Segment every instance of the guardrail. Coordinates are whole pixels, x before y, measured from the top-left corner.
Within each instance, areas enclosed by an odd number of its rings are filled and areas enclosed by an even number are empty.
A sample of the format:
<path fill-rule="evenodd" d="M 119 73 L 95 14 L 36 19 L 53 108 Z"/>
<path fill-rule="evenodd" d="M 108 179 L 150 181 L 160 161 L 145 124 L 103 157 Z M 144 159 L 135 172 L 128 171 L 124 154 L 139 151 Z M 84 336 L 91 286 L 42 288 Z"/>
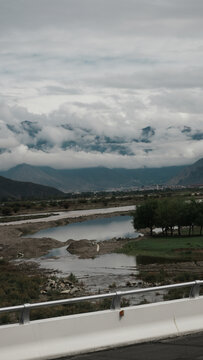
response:
<path fill-rule="evenodd" d="M 0 314 L 4 313 L 13 312 L 20 312 L 19 323 L 22 324 L 28 324 L 30 321 L 30 311 L 34 309 L 52 306 L 57 306 L 80 302 L 85 301 L 97 300 L 101 299 L 112 298 L 111 309 L 120 309 L 121 305 L 121 297 L 131 295 L 150 292 L 155 291 L 176 289 L 177 288 L 189 287 L 191 288 L 189 296 L 191 298 L 195 298 L 199 296 L 200 286 L 203 285 L 203 280 L 197 280 L 191 282 L 181 283 L 169 285 L 138 289 L 123 291 L 118 291 L 111 293 L 87 296 L 80 297 L 46 302 L 34 303 L 32 304 L 28 303 L 21 305 L 8 307 L 0 308 Z"/>

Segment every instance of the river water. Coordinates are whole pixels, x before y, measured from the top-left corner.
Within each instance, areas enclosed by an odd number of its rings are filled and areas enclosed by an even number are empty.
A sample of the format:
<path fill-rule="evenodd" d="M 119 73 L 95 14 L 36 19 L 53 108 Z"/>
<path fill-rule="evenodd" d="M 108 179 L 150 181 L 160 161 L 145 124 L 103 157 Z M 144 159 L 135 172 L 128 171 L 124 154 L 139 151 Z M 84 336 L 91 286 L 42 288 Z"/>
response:
<path fill-rule="evenodd" d="M 112 254 L 99 255 L 91 259 L 79 259 L 78 256 L 70 254 L 67 250 L 67 245 L 60 248 L 50 250 L 45 256 L 32 260 L 38 263 L 40 267 L 60 272 L 59 276 L 67 276 L 72 272 L 81 281 L 85 284 L 87 290 L 94 293 L 99 291 L 104 292 L 108 291 L 112 288 L 112 284 L 116 285 L 116 289 L 125 290 L 131 284 L 132 288 L 138 285 L 139 273 L 137 266 L 137 260 L 135 256 L 129 256 L 124 254 L 110 253 Z M 132 223 L 132 217 L 128 216 L 112 216 L 96 219 L 45 229 L 31 235 L 34 238 L 50 237 L 65 242 L 69 239 L 77 240 L 84 239 L 94 240 L 98 242 L 115 238 L 135 238 L 140 235 L 134 229 Z M 162 300 L 162 294 L 158 295 L 149 293 L 151 294 L 135 296 L 130 299 L 131 304 L 137 304 L 144 300 L 152 302 Z M 104 209 L 106 214 L 111 209 Z"/>
<path fill-rule="evenodd" d="M 41 267 L 60 271 L 63 276 L 68 275 L 72 272 L 78 279 L 82 281 L 93 291 L 97 291 L 102 289 L 106 289 L 114 283 L 123 287 L 129 280 L 130 277 L 132 282 L 132 274 L 137 274 L 138 272 L 136 268 L 136 258 L 133 256 L 129 256 L 122 254 L 116 254 L 116 253 L 97 256 L 92 259 L 80 259 L 75 255 L 70 254 L 66 249 L 66 246 L 61 248 L 52 250 L 45 256 L 38 259 L 35 259 Z"/>
<path fill-rule="evenodd" d="M 72 272 L 81 280 L 86 284 L 91 291 L 105 290 L 114 283 L 123 288 L 130 281 L 135 281 L 135 275 L 138 274 L 136 260 L 136 256 L 128 256 L 124 254 L 119 254 L 113 253 L 111 254 L 99 255 L 92 259 L 79 259 L 78 256 L 70 254 L 67 250 L 67 246 L 49 251 L 47 255 L 37 259 L 34 259 L 41 267 L 60 271 L 63 276 L 68 275 Z M 32 235 L 33 238 L 37 238 L 50 237 L 64 242 L 70 239 L 76 240 L 85 239 L 99 241 L 107 240 L 114 238 L 135 238 L 139 236 L 139 233 L 135 232 L 132 223 L 132 218 L 129 216 L 110 216 L 112 217 L 87 220 L 82 222 L 74 223 L 63 226 L 54 227 L 42 230 Z"/>
<path fill-rule="evenodd" d="M 139 233 L 134 230 L 132 222 L 132 217 L 128 216 L 113 216 L 113 217 L 88 220 L 82 222 L 74 223 L 63 226 L 59 226 L 46 229 L 40 231 L 32 235 L 32 237 L 37 238 L 50 237 L 64 242 L 68 240 L 68 239 L 79 240 L 83 239 L 100 241 L 107 240 L 114 238 L 135 238 L 139 236 Z M 28 234 L 27 237 L 31 237 Z"/>

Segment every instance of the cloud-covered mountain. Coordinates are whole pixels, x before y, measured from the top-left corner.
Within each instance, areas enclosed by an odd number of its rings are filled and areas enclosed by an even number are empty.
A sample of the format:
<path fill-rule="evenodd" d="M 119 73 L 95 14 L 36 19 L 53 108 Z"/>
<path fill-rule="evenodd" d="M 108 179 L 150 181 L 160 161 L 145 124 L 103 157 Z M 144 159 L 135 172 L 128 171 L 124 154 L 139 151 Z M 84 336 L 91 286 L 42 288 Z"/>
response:
<path fill-rule="evenodd" d="M 138 143 L 144 152 L 147 145 L 142 144 L 150 144 L 155 134 L 155 129 L 150 126 L 143 128 L 134 129 L 133 133 L 127 131 L 127 126 L 124 132 L 124 126 L 116 132 L 116 136 L 104 123 L 101 129 L 98 128 L 90 123 L 88 127 L 83 127 L 83 119 L 77 119 L 77 126 L 75 123 L 76 118 L 64 121 L 65 120 L 60 121 L 60 112 L 57 121 L 50 116 L 49 117 L 37 116 L 35 121 L 15 119 L 15 124 L 1 123 L 2 136 L 10 138 L 11 146 L 9 150 L 9 142 L 7 148 L 1 148 L 2 153 L 12 151 L 12 145 L 24 145 L 28 151 L 41 151 L 46 153 L 53 151 L 69 151 L 102 154 L 114 154 L 131 156 L 136 155 L 136 149 L 138 149 Z M 71 116 L 67 111 L 67 117 Z M 11 108 L 11 113 L 14 111 Z"/>
<path fill-rule="evenodd" d="M 93 117 L 94 113 L 88 109 L 82 117 L 72 113 L 65 107 L 47 115 L 34 115 L 22 108 L 6 106 L 0 103 L 0 155 L 1 167 L 5 169 L 20 163 L 25 162 L 35 165 L 48 165 L 59 168 L 69 168 L 94 167 L 101 166 L 110 168 L 115 167 L 133 168 L 150 167 L 159 167 L 167 165 L 179 165 L 188 163 L 188 156 L 201 153 L 203 134 L 200 124 L 196 127 L 178 122 L 172 126 L 166 120 L 163 124 L 153 120 L 151 125 L 144 126 L 142 121 L 127 120 L 111 119 L 111 113 L 107 119 L 96 122 Z M 195 150 L 194 154 L 191 148 Z"/>
<path fill-rule="evenodd" d="M 31 181 L 36 183 L 55 187 L 65 192 L 84 191 L 96 191 L 127 188 L 135 186 L 139 186 L 157 184 L 165 184 L 170 178 L 175 176 L 179 172 L 182 167 L 151 168 L 135 169 L 124 169 L 120 168 L 114 169 L 110 169 L 102 167 L 77 169 L 65 169 L 59 170 L 48 167 L 43 167 L 31 166 L 26 164 L 22 164 L 3 172 L 2 170 L 0 174 L 6 177 L 17 180 Z"/>
<path fill-rule="evenodd" d="M 110 168 L 122 167 L 127 168 L 156 167 L 189 164 L 202 157 L 203 127 L 203 5 L 202 0 L 109 0 L 59 0 L 0 0 L 0 166 L 5 170 L 18 164 L 25 163 L 40 166 L 48 166 L 60 169 L 103 166 Z"/>

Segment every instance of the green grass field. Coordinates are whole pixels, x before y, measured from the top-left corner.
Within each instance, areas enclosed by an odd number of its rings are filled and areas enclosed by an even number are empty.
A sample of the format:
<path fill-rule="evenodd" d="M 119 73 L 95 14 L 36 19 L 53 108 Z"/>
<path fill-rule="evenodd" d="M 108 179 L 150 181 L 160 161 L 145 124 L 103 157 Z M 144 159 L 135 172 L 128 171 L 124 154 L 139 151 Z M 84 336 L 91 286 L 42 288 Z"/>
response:
<path fill-rule="evenodd" d="M 174 259 L 193 260 L 203 260 L 203 236 L 201 237 L 185 237 L 177 238 L 179 237 L 174 238 L 156 237 L 145 237 L 138 241 L 131 241 L 125 245 L 119 252 L 121 252 L 130 255 L 141 255 Z"/>

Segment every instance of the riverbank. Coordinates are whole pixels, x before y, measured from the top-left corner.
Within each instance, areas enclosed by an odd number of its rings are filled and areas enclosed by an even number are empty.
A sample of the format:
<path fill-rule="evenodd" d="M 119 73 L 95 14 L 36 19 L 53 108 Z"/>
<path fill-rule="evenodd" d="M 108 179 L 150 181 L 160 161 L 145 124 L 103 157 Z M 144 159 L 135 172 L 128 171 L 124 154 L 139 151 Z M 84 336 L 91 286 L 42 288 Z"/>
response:
<path fill-rule="evenodd" d="M 102 218 L 107 218 L 122 215 L 129 215 L 129 212 L 124 212 L 120 211 L 106 214 L 94 214 L 73 218 L 64 218 L 53 221 L 46 219 L 46 221 L 34 222 L 28 222 L 21 224 L 17 223 L 10 225 L 8 224 L 0 226 L 0 258 L 2 257 L 8 260 L 20 258 L 25 258 L 27 259 L 32 258 L 39 257 L 46 254 L 51 249 L 63 247 L 65 243 L 61 241 L 46 237 L 41 239 L 37 238 L 32 238 L 32 234 L 41 230 L 53 227 L 61 226 L 73 223 Z M 110 251 L 112 252 L 115 247 L 116 251 L 118 249 L 117 242 L 113 241 L 111 245 L 110 242 L 108 246 L 106 243 L 104 247 L 102 244 L 102 249 L 103 253 L 107 253 Z M 91 254 L 91 257 L 98 255 L 95 246 L 95 248 Z M 29 234 L 29 237 L 23 238 L 23 236 Z M 119 246 L 120 247 L 124 246 L 122 242 Z M 88 250 L 86 250 L 86 254 L 88 255 Z M 111 248 L 110 250 L 109 245 Z"/>
<path fill-rule="evenodd" d="M 129 239 L 118 238 L 113 238 L 113 239 L 106 241 L 102 241 L 98 242 L 93 240 L 85 240 L 87 239 L 77 241 L 71 240 L 68 241 L 67 251 L 71 254 L 77 255 L 80 259 L 87 259 L 94 258 L 97 256 L 107 254 L 114 253 L 121 249 L 123 246 L 129 242 Z M 134 241 L 138 241 L 137 237 Z"/>
<path fill-rule="evenodd" d="M 129 266 L 130 258 L 126 260 L 123 268 L 120 263 L 120 268 L 114 277 L 113 273 L 112 262 L 109 262 L 107 271 L 101 266 L 100 282 L 98 282 L 98 273 L 88 275 L 82 274 L 80 278 L 85 279 L 86 283 L 91 288 L 94 277 L 95 285 L 95 289 L 99 288 L 103 289 L 104 284 L 117 283 L 118 287 L 128 282 L 130 273 L 135 280 L 130 283 L 135 283 L 136 279 L 141 278 L 149 286 L 163 282 L 170 282 L 170 279 L 177 280 L 175 274 L 190 273 L 194 274 L 194 278 L 202 278 L 203 258 L 203 243 L 201 237 L 195 237 L 194 242 L 192 237 L 188 239 L 184 237 L 184 243 L 179 239 L 154 237 L 152 238 L 147 235 L 147 229 L 143 229 L 144 236 L 133 240 L 129 239 L 121 239 L 113 238 L 107 241 L 85 240 L 87 239 L 77 241 L 71 240 L 64 242 L 47 237 L 41 238 L 33 238 L 31 234 L 44 229 L 75 223 L 102 218 L 107 218 L 122 215 L 129 215 L 129 212 L 115 212 L 103 214 L 94 214 L 72 218 L 63 218 L 53 221 L 47 220 L 34 223 L 29 223 L 10 225 L 1 225 L 0 238 L 0 257 L 9 260 L 19 259 L 25 260 L 38 258 L 38 263 L 42 264 L 40 257 L 47 254 L 51 249 L 64 248 L 66 245 L 69 253 L 81 260 L 95 259 L 99 259 L 103 262 L 103 255 L 109 255 L 116 252 L 124 253 L 130 255 L 137 256 L 134 260 L 133 265 Z M 56 261 L 61 255 L 54 255 L 54 250 L 52 258 L 49 255 L 47 262 L 47 269 L 54 261 L 53 272 L 57 267 Z M 145 265 L 137 259 L 141 255 L 154 257 L 154 266 L 151 259 L 149 264 Z M 167 263 L 161 265 L 157 264 L 157 257 L 165 258 Z M 67 265 L 72 260 L 65 257 L 64 266 L 67 270 Z M 129 267 L 128 274 L 126 271 L 126 277 L 123 277 L 123 271 Z M 186 268 L 185 262 L 189 257 L 188 264 Z M 175 260 L 180 261 L 180 257 L 183 260 L 177 264 Z M 25 238 L 22 236 L 30 234 Z M 140 273 L 138 277 L 138 270 Z"/>
<path fill-rule="evenodd" d="M 202 261 L 176 262 L 166 263 L 162 264 L 154 263 L 144 265 L 142 264 L 139 265 L 139 275 L 142 280 L 146 283 L 150 285 L 161 285 L 180 282 L 184 282 L 191 281 L 203 278 L 203 259 Z"/>

